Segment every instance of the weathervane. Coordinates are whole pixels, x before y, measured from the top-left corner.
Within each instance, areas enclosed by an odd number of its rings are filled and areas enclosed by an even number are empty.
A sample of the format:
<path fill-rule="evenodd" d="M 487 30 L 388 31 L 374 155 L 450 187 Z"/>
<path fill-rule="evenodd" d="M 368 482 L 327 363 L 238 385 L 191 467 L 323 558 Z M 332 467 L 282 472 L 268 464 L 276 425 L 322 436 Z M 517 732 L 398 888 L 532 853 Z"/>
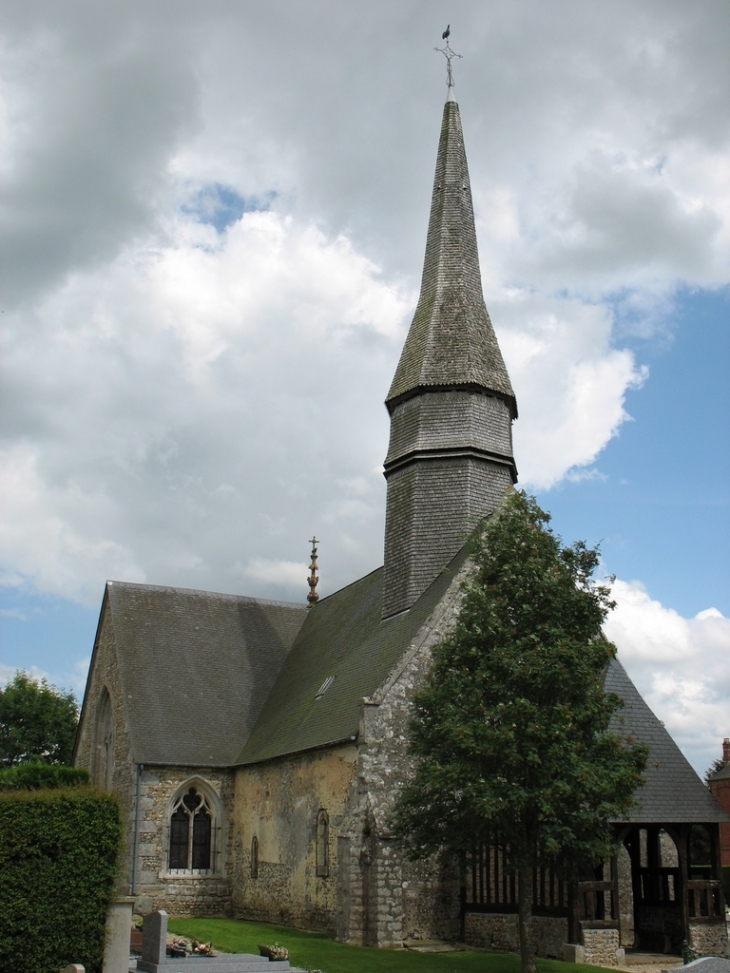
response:
<path fill-rule="evenodd" d="M 441 38 L 446 41 L 445 48 L 439 48 L 437 47 L 433 49 L 443 53 L 447 60 L 447 85 L 449 89 L 453 88 L 454 84 L 451 60 L 455 57 L 462 58 L 462 55 L 455 52 L 450 48 L 449 40 L 450 34 L 450 25 L 448 25 Z"/>
<path fill-rule="evenodd" d="M 319 579 L 317 573 L 317 539 L 313 534 L 313 538 L 309 541 L 312 545 L 310 572 L 307 580 L 310 588 L 310 591 L 307 596 L 308 607 L 313 607 L 320 598 L 316 591 L 316 587 Z"/>

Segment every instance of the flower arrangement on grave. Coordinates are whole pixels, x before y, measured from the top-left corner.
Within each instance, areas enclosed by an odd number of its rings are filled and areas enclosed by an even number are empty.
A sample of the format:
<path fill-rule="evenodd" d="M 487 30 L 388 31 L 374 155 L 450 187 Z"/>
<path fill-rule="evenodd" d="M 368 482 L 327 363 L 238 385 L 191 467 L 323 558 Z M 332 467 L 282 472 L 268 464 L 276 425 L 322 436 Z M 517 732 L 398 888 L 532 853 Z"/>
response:
<path fill-rule="evenodd" d="M 203 943 L 194 938 L 190 939 L 183 937 L 176 937 L 168 947 L 169 952 L 173 957 L 200 956 L 205 956 L 212 957 L 217 955 L 213 949 L 211 942 Z"/>
<path fill-rule="evenodd" d="M 270 945 L 259 945 L 259 955 L 268 957 L 270 961 L 280 961 L 289 959 L 289 950 L 285 947 L 277 943 Z"/>

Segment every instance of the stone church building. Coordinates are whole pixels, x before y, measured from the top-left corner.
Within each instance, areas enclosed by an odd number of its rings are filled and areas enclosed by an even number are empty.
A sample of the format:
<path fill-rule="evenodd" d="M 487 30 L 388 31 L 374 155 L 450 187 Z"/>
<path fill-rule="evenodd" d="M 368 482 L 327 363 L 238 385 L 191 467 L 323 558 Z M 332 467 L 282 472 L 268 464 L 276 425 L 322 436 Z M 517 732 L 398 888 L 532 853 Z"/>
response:
<path fill-rule="evenodd" d="M 478 849 L 462 864 L 407 863 L 391 839 L 388 815 L 408 769 L 407 732 L 410 700 L 425 678 L 432 648 L 452 626 L 467 565 L 464 543 L 478 521 L 492 513 L 517 479 L 511 432 L 518 406 L 483 298 L 470 185 L 459 110 L 450 86 L 439 142 L 420 298 L 386 402 L 392 427 L 385 465 L 387 488 L 384 566 L 310 607 L 241 596 L 113 581 L 106 585 L 76 743 L 75 764 L 89 768 L 96 784 L 118 794 L 126 817 L 125 879 L 139 911 L 254 918 L 322 931 L 344 942 L 387 946 L 414 939 L 461 939 L 501 949 L 516 947 L 516 881 L 502 870 L 502 857 L 493 849 Z M 621 730 L 652 746 L 646 777 L 629 820 L 615 823 L 617 853 L 601 870 L 570 890 L 553 875 L 535 875 L 533 932 L 539 954 L 616 964 L 624 947 L 677 951 L 685 937 L 701 952 L 722 954 L 728 950 L 719 873 L 718 824 L 729 821 L 617 663 L 612 663 L 606 687 L 624 697 Z M 703 828 L 709 860 L 692 860 L 692 833 Z"/>

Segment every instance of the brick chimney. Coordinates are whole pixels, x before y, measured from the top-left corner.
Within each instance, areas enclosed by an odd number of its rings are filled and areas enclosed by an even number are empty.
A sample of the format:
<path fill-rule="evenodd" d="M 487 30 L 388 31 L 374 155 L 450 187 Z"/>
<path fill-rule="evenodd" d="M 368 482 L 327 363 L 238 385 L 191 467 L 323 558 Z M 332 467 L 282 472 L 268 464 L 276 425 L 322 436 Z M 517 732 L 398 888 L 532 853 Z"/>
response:
<path fill-rule="evenodd" d="M 723 741 L 723 754 L 722 758 L 723 762 L 726 766 L 730 763 L 730 738 L 725 738 Z"/>

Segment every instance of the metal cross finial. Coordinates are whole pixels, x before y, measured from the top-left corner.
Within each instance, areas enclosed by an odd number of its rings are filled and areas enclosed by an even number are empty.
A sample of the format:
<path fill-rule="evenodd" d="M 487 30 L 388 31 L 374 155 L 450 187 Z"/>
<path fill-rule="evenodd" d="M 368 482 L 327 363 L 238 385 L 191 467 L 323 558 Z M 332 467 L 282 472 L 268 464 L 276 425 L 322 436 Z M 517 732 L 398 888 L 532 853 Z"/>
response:
<path fill-rule="evenodd" d="M 433 48 L 435 50 L 443 53 L 447 60 L 447 84 L 448 88 L 453 88 L 454 84 L 451 60 L 455 57 L 462 58 L 462 55 L 455 52 L 450 48 L 449 38 L 450 36 L 450 24 L 442 35 L 442 39 L 444 39 L 446 43 L 444 48 Z"/>
<path fill-rule="evenodd" d="M 312 545 L 310 572 L 307 580 L 310 588 L 310 590 L 307 596 L 308 607 L 313 607 L 317 602 L 319 597 L 316 591 L 316 587 L 319 579 L 317 573 L 317 546 L 318 542 L 316 536 L 309 541 Z"/>

